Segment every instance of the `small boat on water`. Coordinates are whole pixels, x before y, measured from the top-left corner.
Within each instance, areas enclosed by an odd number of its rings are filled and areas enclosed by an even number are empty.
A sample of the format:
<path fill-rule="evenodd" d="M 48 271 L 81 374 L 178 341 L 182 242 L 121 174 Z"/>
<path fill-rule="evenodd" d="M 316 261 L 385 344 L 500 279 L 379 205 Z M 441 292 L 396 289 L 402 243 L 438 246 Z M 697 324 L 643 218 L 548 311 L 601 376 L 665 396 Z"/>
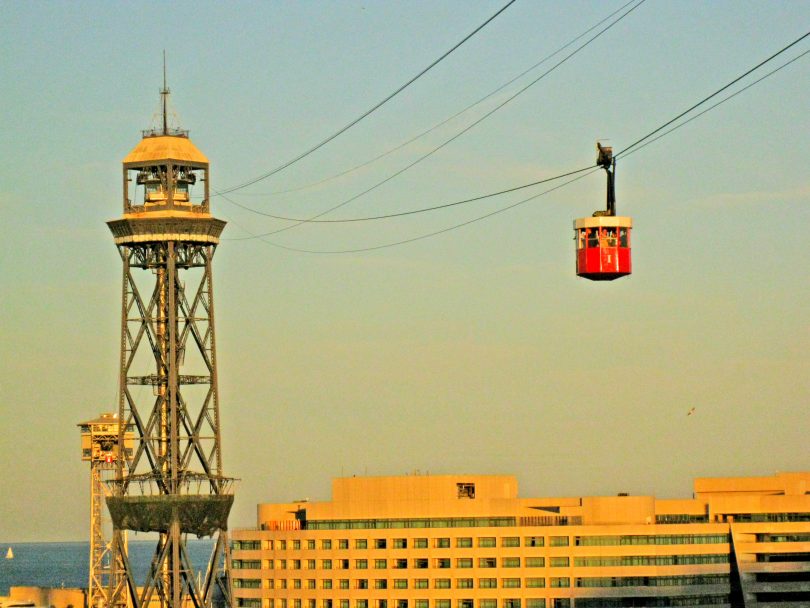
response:
<path fill-rule="evenodd" d="M 14 554 L 12 549 L 13 548 L 9 547 L 6 554 L 6 559 L 12 559 L 14 558 Z"/>

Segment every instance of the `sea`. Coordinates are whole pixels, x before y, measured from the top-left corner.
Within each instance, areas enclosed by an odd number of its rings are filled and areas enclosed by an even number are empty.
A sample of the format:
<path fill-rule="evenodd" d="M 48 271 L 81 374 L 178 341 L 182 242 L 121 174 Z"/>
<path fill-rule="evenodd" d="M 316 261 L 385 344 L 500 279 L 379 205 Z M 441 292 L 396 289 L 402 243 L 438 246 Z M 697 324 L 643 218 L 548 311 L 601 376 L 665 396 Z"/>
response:
<path fill-rule="evenodd" d="M 0 596 L 7 596 L 11 586 L 26 586 L 80 588 L 87 588 L 89 573 L 89 542 L 58 542 L 56 543 L 12 543 L 0 544 Z M 129 540 L 129 555 L 136 581 L 144 581 L 157 543 L 149 540 Z M 204 572 L 214 547 L 212 539 L 187 540 L 189 556 L 196 570 Z M 7 559 L 6 554 L 9 547 L 13 550 L 14 559 Z"/>

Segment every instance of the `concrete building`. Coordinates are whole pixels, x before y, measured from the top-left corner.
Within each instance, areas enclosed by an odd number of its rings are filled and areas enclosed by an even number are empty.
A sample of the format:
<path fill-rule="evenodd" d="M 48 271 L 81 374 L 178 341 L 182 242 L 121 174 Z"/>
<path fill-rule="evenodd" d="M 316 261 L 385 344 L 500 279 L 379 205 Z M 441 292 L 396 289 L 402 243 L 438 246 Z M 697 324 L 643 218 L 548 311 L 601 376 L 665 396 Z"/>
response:
<path fill-rule="evenodd" d="M 246 608 L 567 608 L 660 606 L 796 607 L 810 605 L 810 472 L 778 474 L 772 477 L 696 479 L 692 499 L 663 500 L 648 496 L 520 498 L 515 477 L 469 475 L 335 478 L 332 501 L 258 505 L 258 528 L 233 531 L 231 572 L 236 606 Z"/>

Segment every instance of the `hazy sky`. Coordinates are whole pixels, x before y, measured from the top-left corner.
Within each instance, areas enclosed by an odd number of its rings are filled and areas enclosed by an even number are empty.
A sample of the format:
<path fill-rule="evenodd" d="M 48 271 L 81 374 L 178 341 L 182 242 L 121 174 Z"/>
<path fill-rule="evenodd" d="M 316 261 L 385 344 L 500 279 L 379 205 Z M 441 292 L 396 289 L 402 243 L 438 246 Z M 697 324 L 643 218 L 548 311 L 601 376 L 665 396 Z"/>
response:
<path fill-rule="evenodd" d="M 810 182 L 810 54 L 766 81 L 618 164 L 618 211 L 635 219 L 633 276 L 603 285 L 575 278 L 572 220 L 590 214 L 604 202 L 604 176 L 597 174 L 502 214 L 431 239 L 366 253 L 333 256 L 294 253 L 243 236 L 286 226 L 214 198 L 214 213 L 230 222 L 214 263 L 225 473 L 241 478 L 231 526 L 252 526 L 256 502 L 328 498 L 333 476 L 455 472 L 516 474 L 523 496 L 634 493 L 689 497 L 694 476 L 761 475 L 808 468 L 810 331 Z M 231 187 L 283 163 L 340 128 L 430 63 L 502 6 L 503 2 L 437 2 L 0 2 L 0 159 L 0 328 L 0 412 L 0 541 L 79 540 L 88 537 L 89 469 L 80 459 L 78 423 L 116 407 L 121 263 L 105 222 L 121 214 L 120 165 L 157 109 L 162 49 L 167 49 L 172 100 L 182 125 L 211 160 L 213 188 Z M 810 2 L 648 1 L 616 27 L 487 120 L 409 171 L 331 215 L 353 217 L 431 206 L 508 188 L 593 163 L 598 137 L 622 149 L 810 29 Z M 519 0 L 482 32 L 370 118 L 295 166 L 231 197 L 266 213 L 310 216 L 363 191 L 461 130 L 506 96 L 507 92 L 385 160 L 314 188 L 272 195 L 323 179 L 386 151 L 485 95 L 618 8 L 623 2 L 553 2 Z M 365 224 L 304 226 L 268 238 L 287 247 L 323 250 L 376 246 L 448 227 L 520 200 L 534 190 L 420 216 Z M 783 58 L 810 50 L 809 38 Z"/>

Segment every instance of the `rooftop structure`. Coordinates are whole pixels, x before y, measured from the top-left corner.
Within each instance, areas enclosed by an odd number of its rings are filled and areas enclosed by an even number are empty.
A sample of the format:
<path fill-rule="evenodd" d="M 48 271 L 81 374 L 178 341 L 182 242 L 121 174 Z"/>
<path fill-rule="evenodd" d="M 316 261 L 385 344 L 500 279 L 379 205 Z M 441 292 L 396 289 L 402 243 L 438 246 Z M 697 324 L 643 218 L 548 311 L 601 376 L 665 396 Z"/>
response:
<path fill-rule="evenodd" d="M 299 502 L 258 505 L 257 528 L 233 531 L 232 571 L 235 605 L 247 608 L 569 608 L 661 606 L 793 607 L 810 606 L 810 472 L 778 474 L 772 477 L 696 479 L 694 498 L 669 500 L 638 496 L 520 498 L 515 477 L 470 475 L 338 478 L 333 481 L 333 500 L 326 502 Z"/>

